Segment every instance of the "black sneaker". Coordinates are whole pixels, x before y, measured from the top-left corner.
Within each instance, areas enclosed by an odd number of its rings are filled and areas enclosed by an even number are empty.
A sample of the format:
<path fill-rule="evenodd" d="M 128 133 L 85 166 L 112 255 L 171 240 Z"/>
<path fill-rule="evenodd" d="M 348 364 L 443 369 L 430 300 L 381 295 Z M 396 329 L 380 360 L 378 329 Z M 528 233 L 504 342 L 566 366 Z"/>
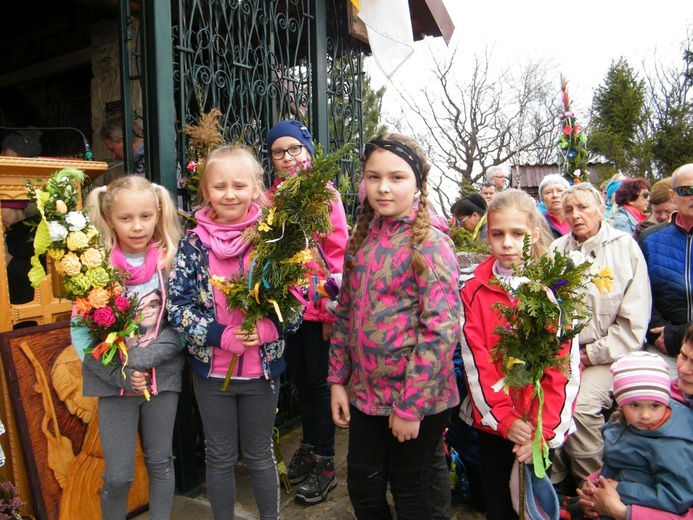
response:
<path fill-rule="evenodd" d="M 301 482 L 307 478 L 313 467 L 313 461 L 314 457 L 313 448 L 311 445 L 301 443 L 300 448 L 295 452 L 287 469 L 287 474 L 291 484 L 296 484 Z"/>
<path fill-rule="evenodd" d="M 328 493 L 337 486 L 337 481 L 334 469 L 334 464 L 333 457 L 321 457 L 316 455 L 313 468 L 304 484 L 297 489 L 295 500 L 296 502 L 308 505 L 316 504 L 324 501 Z"/>

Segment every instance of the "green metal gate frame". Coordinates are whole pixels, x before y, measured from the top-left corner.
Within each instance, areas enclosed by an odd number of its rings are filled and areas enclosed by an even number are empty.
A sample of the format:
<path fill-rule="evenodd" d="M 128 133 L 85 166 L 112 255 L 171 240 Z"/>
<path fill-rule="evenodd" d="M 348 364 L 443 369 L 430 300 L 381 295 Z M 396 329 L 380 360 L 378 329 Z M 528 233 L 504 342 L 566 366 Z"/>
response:
<path fill-rule="evenodd" d="M 285 118 L 299 118 L 309 127 L 316 141 L 331 152 L 353 142 L 359 150 L 362 142 L 362 49 L 359 42 L 349 37 L 347 29 L 347 0 L 177 0 L 174 11 L 167 0 L 141 1 L 140 31 L 135 35 L 128 1 L 120 2 L 119 27 L 120 33 L 122 105 L 131 107 L 130 81 L 141 81 L 143 93 L 143 120 L 146 160 L 152 181 L 160 183 L 172 193 L 179 192 L 176 167 L 187 163 L 185 125 L 196 123 L 200 115 L 216 107 L 224 114 L 221 123 L 229 143 L 241 140 L 255 150 L 265 167 L 267 182 L 271 181 L 271 164 L 263 147 L 267 133 L 274 123 Z M 178 491 L 189 492 L 199 484 L 196 462 L 188 449 L 197 436 L 188 414 L 192 407 L 190 392 L 182 392 L 174 440 Z M 347 212 L 354 215 L 356 208 L 356 157 L 343 159 L 335 184 L 340 187 Z M 124 144 L 126 171 L 132 171 L 131 113 L 124 109 Z M 284 401 L 286 410 L 280 408 L 279 421 L 290 420 L 293 413 L 290 385 L 283 383 L 280 392 L 280 402 Z"/>

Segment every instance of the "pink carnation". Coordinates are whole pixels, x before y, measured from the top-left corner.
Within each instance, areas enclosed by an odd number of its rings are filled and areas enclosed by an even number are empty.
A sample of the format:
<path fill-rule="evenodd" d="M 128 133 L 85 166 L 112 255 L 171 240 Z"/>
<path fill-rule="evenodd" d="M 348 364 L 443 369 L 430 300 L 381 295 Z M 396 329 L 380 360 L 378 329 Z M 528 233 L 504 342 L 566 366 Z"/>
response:
<path fill-rule="evenodd" d="M 130 305 L 130 301 L 123 296 L 118 295 L 114 300 L 113 305 L 118 313 L 123 313 L 129 309 Z"/>
<path fill-rule="evenodd" d="M 94 311 L 92 318 L 95 324 L 101 327 L 110 327 L 115 323 L 116 319 L 113 309 L 110 307 L 102 307 Z"/>

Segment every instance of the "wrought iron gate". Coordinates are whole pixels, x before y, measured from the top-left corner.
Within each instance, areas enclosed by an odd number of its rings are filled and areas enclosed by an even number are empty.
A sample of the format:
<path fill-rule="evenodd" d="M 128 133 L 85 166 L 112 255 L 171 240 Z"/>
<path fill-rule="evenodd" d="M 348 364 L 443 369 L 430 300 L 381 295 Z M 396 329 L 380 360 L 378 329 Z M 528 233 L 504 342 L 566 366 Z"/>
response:
<path fill-rule="evenodd" d="M 295 118 L 303 120 L 326 149 L 333 150 L 352 142 L 359 148 L 362 140 L 361 107 L 362 52 L 360 46 L 347 35 L 346 0 L 179 0 L 177 13 L 173 13 L 174 81 L 177 116 L 178 158 L 183 165 L 186 158 L 186 144 L 182 126 L 195 123 L 200 114 L 216 107 L 224 114 L 221 122 L 229 142 L 241 141 L 255 149 L 265 165 L 269 183 L 271 168 L 263 145 L 269 128 L 280 119 Z M 336 183 L 341 186 L 348 212 L 353 212 L 354 161 L 345 160 Z M 328 128 L 324 137 L 315 128 Z"/>

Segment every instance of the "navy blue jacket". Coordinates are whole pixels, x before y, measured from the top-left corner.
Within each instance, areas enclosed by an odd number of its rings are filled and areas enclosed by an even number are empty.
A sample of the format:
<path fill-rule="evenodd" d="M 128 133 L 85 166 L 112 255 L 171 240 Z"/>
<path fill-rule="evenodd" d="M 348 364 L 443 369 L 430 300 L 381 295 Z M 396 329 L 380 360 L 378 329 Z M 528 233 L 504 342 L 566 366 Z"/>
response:
<path fill-rule="evenodd" d="M 693 246 L 693 236 L 675 223 L 677 214 L 673 213 L 670 221 L 647 229 L 641 234 L 638 241 L 646 261 L 652 290 L 653 303 L 649 328 L 664 326 L 664 338 L 667 351 L 671 356 L 677 356 L 681 347 L 686 328 L 693 319 L 693 264 L 692 260 Z M 657 336 L 648 332 L 648 342 L 653 344 Z"/>

